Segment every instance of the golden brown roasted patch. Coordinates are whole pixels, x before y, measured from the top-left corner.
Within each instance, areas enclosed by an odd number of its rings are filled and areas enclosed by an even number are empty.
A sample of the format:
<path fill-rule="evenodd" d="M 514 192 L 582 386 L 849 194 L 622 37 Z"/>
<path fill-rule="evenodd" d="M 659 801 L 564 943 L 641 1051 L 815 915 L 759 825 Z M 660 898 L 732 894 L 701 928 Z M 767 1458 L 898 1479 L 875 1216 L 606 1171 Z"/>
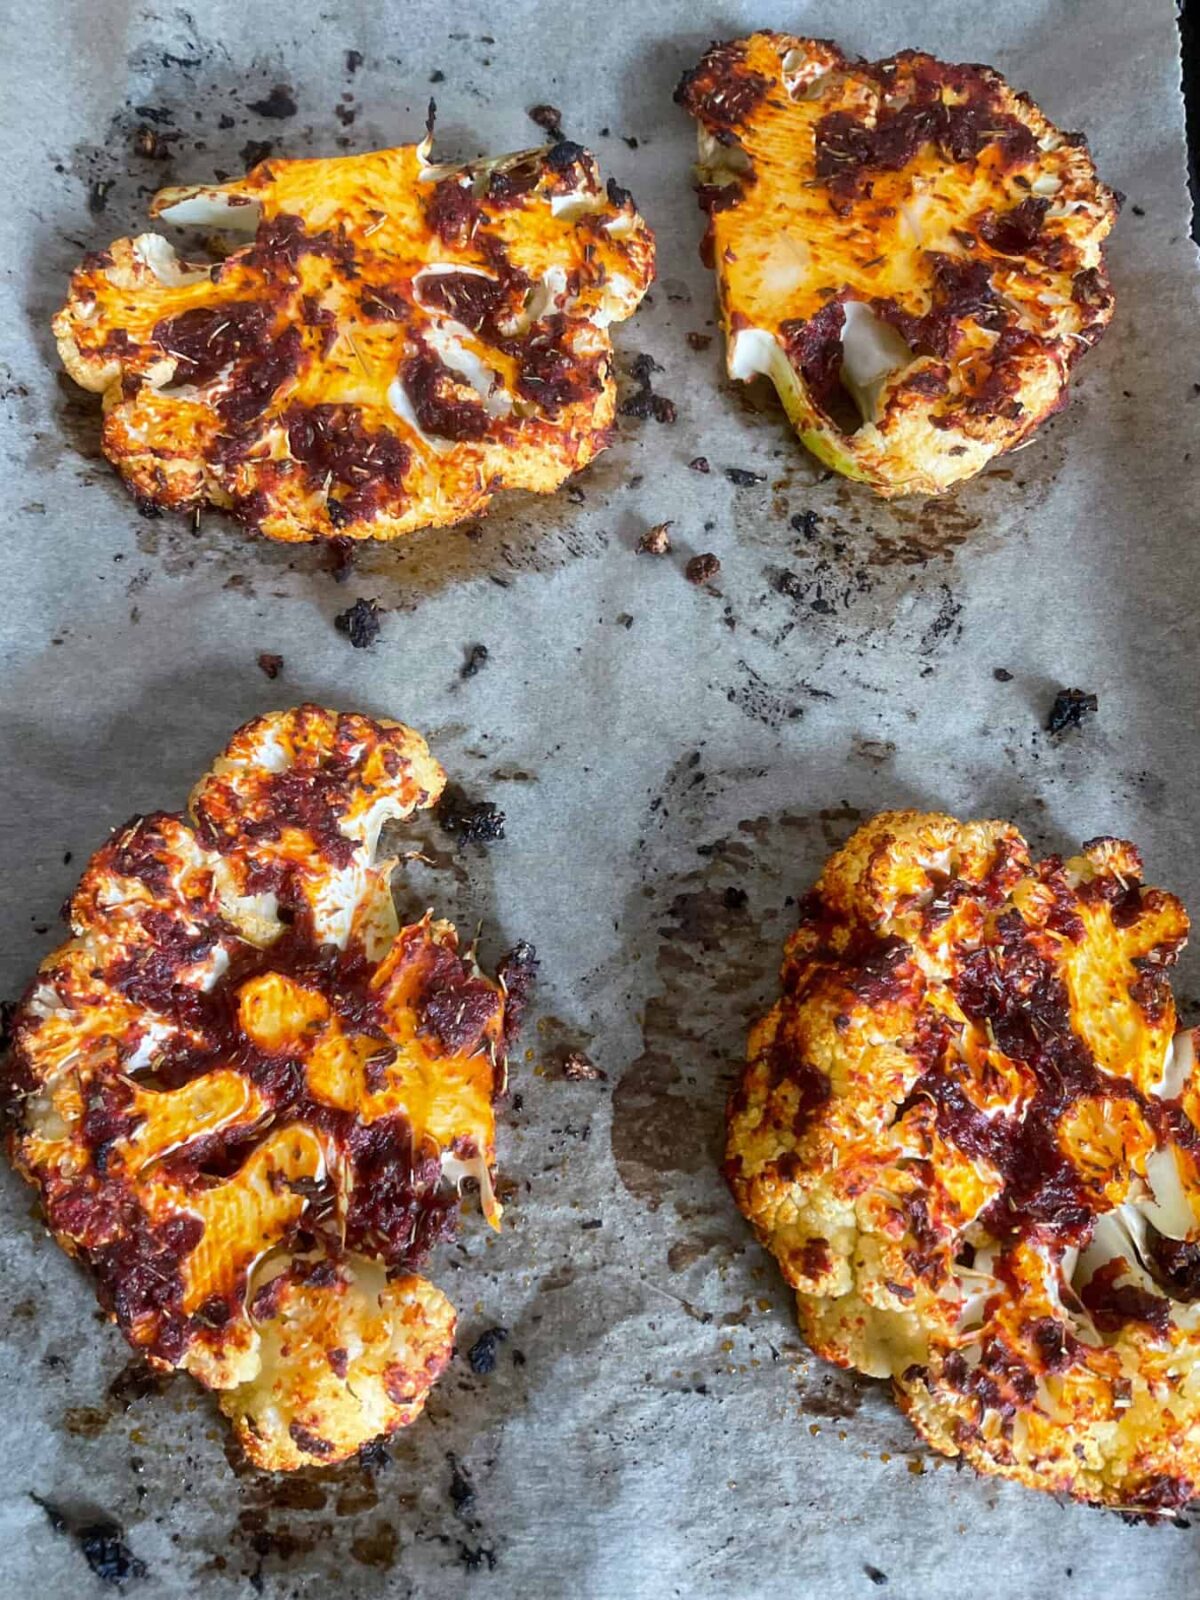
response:
<path fill-rule="evenodd" d="M 139 498 L 177 510 L 212 502 L 274 539 L 387 538 L 481 513 L 499 488 L 550 492 L 608 445 L 616 402 L 609 325 L 632 315 L 654 275 L 654 242 L 627 192 L 601 181 L 594 158 L 569 141 L 458 169 L 430 165 L 428 139 L 416 146 L 325 160 L 268 160 L 229 184 L 163 190 L 150 212 L 170 224 L 218 227 L 241 241 L 217 262 L 183 262 L 160 234 L 142 234 L 85 259 L 53 324 L 63 362 L 76 382 L 104 395 L 103 449 Z"/>
<path fill-rule="evenodd" d="M 159 1368 L 180 1367 L 218 1391 L 250 1458 L 270 1470 L 339 1461 L 370 1439 L 412 1421 L 452 1352 L 455 1313 L 442 1292 L 410 1271 L 456 1225 L 459 1182 L 473 1177 L 493 1226 L 501 1215 L 492 1185 L 494 1106 L 521 998 L 481 972 L 444 921 L 398 927 L 388 882 L 396 861 L 377 857 L 380 829 L 435 801 L 446 779 L 418 734 L 400 724 L 308 706 L 259 718 L 240 730 L 193 792 L 187 811 L 135 818 L 94 855 L 68 908 L 72 937 L 45 960 L 17 1012 L 5 1078 L 14 1116 L 10 1150 L 18 1168 L 37 1189 L 57 1240 L 94 1270 L 101 1300 L 131 1343 Z M 533 952 L 524 946 L 506 970 L 527 980 Z"/>
<path fill-rule="evenodd" d="M 1116 196 L 1098 180 L 1082 135 L 1059 132 L 1031 101 L 987 67 L 949 65 L 912 51 L 875 64 L 852 60 L 826 41 L 763 33 L 714 47 L 680 84 L 676 97 L 699 122 L 699 199 L 710 220 L 702 253 L 716 271 L 730 375 L 746 381 L 763 372 L 775 386 L 803 443 L 830 466 L 886 495 L 940 493 L 1020 442 L 1064 401 L 1071 368 L 1111 319 L 1113 303 L 1102 248 L 1116 214 Z"/>
<path fill-rule="evenodd" d="M 1117 839 L 1092 840 L 1076 858 L 1035 860 L 1011 825 L 897 811 L 873 818 L 828 863 L 785 950 L 782 998 L 752 1032 L 744 1075 L 729 1104 L 726 1172 L 738 1204 L 795 1289 L 801 1331 L 821 1357 L 892 1381 L 901 1405 L 931 1446 L 1037 1488 L 1139 1512 L 1176 1512 L 1200 1490 L 1200 1093 L 1191 1032 L 1180 1033 L 1166 972 L 1187 937 L 1187 917 L 1175 897 L 1144 885 L 1136 849 Z"/>

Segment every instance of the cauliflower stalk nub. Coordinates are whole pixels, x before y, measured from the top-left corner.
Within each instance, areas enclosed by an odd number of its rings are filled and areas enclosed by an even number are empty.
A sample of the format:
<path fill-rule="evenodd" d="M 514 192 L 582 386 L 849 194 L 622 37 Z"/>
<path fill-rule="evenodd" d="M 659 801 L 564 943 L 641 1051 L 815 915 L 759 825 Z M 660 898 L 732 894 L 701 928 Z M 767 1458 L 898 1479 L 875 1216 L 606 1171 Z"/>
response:
<path fill-rule="evenodd" d="M 142 501 L 178 510 L 212 502 L 273 539 L 388 538 L 482 513 L 497 488 L 550 492 L 609 444 L 616 404 L 610 324 L 632 315 L 654 275 L 654 240 L 626 191 L 602 181 L 592 155 L 570 142 L 457 168 L 433 165 L 429 137 L 417 145 L 334 159 L 265 161 L 244 177 L 224 184 L 163 190 L 151 204 L 152 215 L 171 225 L 218 228 L 232 246 L 220 261 L 182 261 L 166 238 L 154 233 L 119 240 L 82 263 L 53 325 L 63 363 L 76 382 L 104 396 L 104 451 Z"/>
<path fill-rule="evenodd" d="M 1200 1090 L 1192 1033 L 1179 1031 L 1166 973 L 1186 939 L 1187 917 L 1175 897 L 1144 885 L 1138 851 L 1120 839 L 1095 838 L 1075 858 L 1035 860 L 1011 825 L 899 811 L 874 817 L 828 863 L 785 950 L 782 998 L 751 1032 L 747 1066 L 729 1104 L 726 1173 L 737 1202 L 794 1287 L 801 1330 L 819 1356 L 892 1381 L 900 1404 L 932 1447 L 1036 1488 L 1144 1513 L 1176 1512 L 1200 1491 Z"/>
<path fill-rule="evenodd" d="M 829 42 L 764 33 L 714 47 L 678 86 L 677 99 L 699 122 L 698 195 L 710 221 L 702 253 L 716 271 L 730 377 L 747 382 L 762 373 L 773 383 L 802 442 L 828 466 L 887 495 L 940 493 L 1021 442 L 1062 403 L 1073 362 L 1099 337 L 1113 312 L 1102 247 L 1116 215 L 1116 196 L 1098 180 L 1082 135 L 1060 133 L 1029 100 L 987 67 L 948 65 L 913 51 L 876 64 L 851 60 Z"/>
<path fill-rule="evenodd" d="M 456 1224 L 460 1181 L 472 1176 L 493 1227 L 502 1213 L 493 1188 L 494 1098 L 504 1085 L 505 1053 L 534 964 L 531 946 L 520 946 L 492 980 L 459 948 L 453 927 L 432 918 L 399 928 L 389 886 L 395 861 L 379 856 L 380 830 L 435 802 L 446 778 L 421 737 L 401 724 L 309 706 L 261 717 L 240 730 L 194 790 L 187 811 L 135 818 L 94 855 L 69 906 L 71 938 L 45 960 L 16 1014 L 5 1085 L 14 1108 L 11 1156 L 38 1192 L 58 1242 L 93 1269 L 101 1300 L 132 1344 L 157 1368 L 182 1368 L 218 1392 L 250 1459 L 273 1471 L 334 1462 L 414 1419 L 452 1352 L 455 1314 L 444 1294 L 412 1270 Z"/>

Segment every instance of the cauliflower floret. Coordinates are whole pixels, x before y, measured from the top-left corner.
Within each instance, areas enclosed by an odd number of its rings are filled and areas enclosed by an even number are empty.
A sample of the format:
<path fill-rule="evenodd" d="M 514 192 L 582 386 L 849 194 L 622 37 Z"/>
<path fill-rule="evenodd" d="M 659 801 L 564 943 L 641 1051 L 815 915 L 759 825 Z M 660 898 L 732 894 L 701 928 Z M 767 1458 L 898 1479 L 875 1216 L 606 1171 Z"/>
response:
<path fill-rule="evenodd" d="M 986 67 L 952 66 L 912 51 L 875 64 L 850 60 L 829 42 L 761 33 L 714 47 L 682 81 L 675 97 L 699 122 L 698 194 L 710 223 L 702 253 L 716 271 L 730 377 L 747 381 L 763 373 L 773 382 L 803 443 L 826 464 L 886 495 L 940 493 L 1023 440 L 1062 403 L 1072 365 L 1111 319 L 1113 300 L 1104 268 L 1103 243 L 1116 217 L 1117 197 L 1098 180 L 1082 135 L 1059 133 L 1031 101 Z"/>
<path fill-rule="evenodd" d="M 455 1225 L 462 1177 L 478 1179 L 484 1213 L 498 1227 L 501 1211 L 492 1186 L 495 1100 L 534 956 L 526 945 L 495 982 L 459 951 L 454 928 L 431 917 L 400 929 L 388 885 L 395 861 L 377 856 L 380 828 L 435 801 L 446 779 L 418 734 L 400 724 L 308 706 L 259 718 L 239 731 L 193 792 L 187 813 L 135 818 L 92 857 L 68 911 L 73 937 L 46 959 L 17 1012 L 5 1077 L 15 1113 L 10 1149 L 17 1168 L 38 1188 L 55 1237 L 94 1269 L 101 1299 L 132 1344 L 157 1366 L 184 1368 L 209 1387 L 232 1392 L 226 1405 L 249 1455 L 266 1468 L 341 1460 L 365 1441 L 411 1421 L 451 1352 L 454 1313 L 439 1291 L 410 1272 Z"/>
<path fill-rule="evenodd" d="M 1139 854 L 1123 840 L 1094 839 L 1075 858 L 1035 861 L 1012 826 L 900 811 L 873 818 L 828 863 L 785 950 L 782 998 L 751 1033 L 747 1066 L 729 1105 L 726 1173 L 738 1204 L 795 1289 L 801 1331 L 821 1357 L 893 1381 L 900 1403 L 933 1447 L 1029 1485 L 1109 1505 L 1152 1511 L 1178 1509 L 1200 1489 L 1200 1094 L 1192 1035 L 1179 1033 L 1166 972 L 1187 937 L 1187 916 L 1174 896 L 1143 886 Z"/>
<path fill-rule="evenodd" d="M 436 1286 L 411 1273 L 390 1280 L 375 1262 L 353 1255 L 339 1262 L 291 1260 L 256 1294 L 248 1310 L 260 1337 L 260 1366 L 254 1378 L 221 1394 L 221 1408 L 232 1420 L 249 1458 L 264 1469 L 279 1470 L 343 1459 L 367 1440 L 408 1425 L 421 1413 L 428 1392 L 452 1357 L 456 1317 L 450 1302 Z"/>
<path fill-rule="evenodd" d="M 81 265 L 53 325 L 63 363 L 77 383 L 104 395 L 103 449 L 141 499 L 168 508 L 196 507 L 208 500 L 276 540 L 387 538 L 481 513 L 498 487 L 550 492 L 607 446 L 616 405 L 609 324 L 632 315 L 654 275 L 654 240 L 625 190 L 602 184 L 594 158 L 571 142 L 458 168 L 431 165 L 429 136 L 419 145 L 336 159 L 267 161 L 226 185 L 165 189 L 152 202 L 152 215 L 178 225 L 216 225 L 242 241 L 218 263 L 186 262 L 156 233 L 121 239 Z"/>

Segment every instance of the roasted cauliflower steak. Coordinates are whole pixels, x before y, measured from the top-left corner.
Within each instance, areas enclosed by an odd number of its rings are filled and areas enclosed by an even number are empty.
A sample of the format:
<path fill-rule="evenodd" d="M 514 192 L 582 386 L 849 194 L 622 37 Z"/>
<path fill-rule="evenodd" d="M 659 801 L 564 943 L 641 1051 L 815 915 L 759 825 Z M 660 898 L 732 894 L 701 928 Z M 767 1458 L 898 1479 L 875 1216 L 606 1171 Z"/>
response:
<path fill-rule="evenodd" d="M 1076 857 L 1035 860 L 1014 826 L 895 811 L 871 819 L 828 862 L 785 949 L 781 999 L 750 1033 L 747 1067 L 729 1103 L 726 1174 L 737 1202 L 795 1290 L 801 1332 L 820 1357 L 892 1382 L 901 1406 L 934 1449 L 1033 1487 L 1140 1513 L 1175 1513 L 1200 1492 L 1200 1087 L 1192 1032 L 1179 1031 L 1167 973 L 1187 935 L 1187 915 L 1174 896 L 1144 885 L 1137 849 L 1113 837 L 1091 840 Z"/>
<path fill-rule="evenodd" d="M 611 441 L 616 395 L 610 325 L 632 315 L 654 275 L 654 240 L 626 191 L 601 180 L 594 157 L 570 141 L 460 168 L 434 165 L 428 137 L 418 145 L 331 159 L 263 161 L 244 177 L 224 184 L 165 189 L 152 200 L 151 215 L 171 225 L 220 229 L 235 245 L 219 261 L 182 261 L 168 240 L 155 232 L 121 240 L 84 260 L 53 323 L 61 358 L 74 381 L 103 395 L 103 450 L 143 503 L 177 510 L 213 503 L 275 540 L 388 538 L 480 514 L 501 488 L 551 493 Z"/>
<path fill-rule="evenodd" d="M 763 373 L 773 383 L 802 442 L 826 465 L 886 496 L 941 493 L 1027 439 L 1042 420 L 1062 406 L 1074 361 L 1101 335 L 1114 309 L 1102 251 L 1117 211 L 1117 196 L 1099 181 L 1083 135 L 1058 131 L 1032 102 L 986 66 L 949 65 L 911 50 L 875 64 L 848 58 L 830 42 L 761 32 L 742 40 L 715 45 L 680 84 L 675 98 L 698 120 L 698 198 L 709 219 L 702 253 L 716 273 L 729 376 L 744 381 Z"/>
<path fill-rule="evenodd" d="M 441 920 L 399 927 L 388 883 L 396 861 L 379 856 L 380 830 L 436 800 L 446 777 L 420 736 L 402 724 L 308 706 L 263 716 L 242 728 L 193 791 L 186 812 L 136 817 L 94 854 L 67 909 L 71 937 L 44 961 L 16 1013 L 6 1071 L 14 1164 L 37 1189 L 57 1241 L 92 1269 L 101 1301 L 132 1345 L 158 1369 L 181 1368 L 219 1393 L 248 1457 L 274 1470 L 334 1462 L 414 1419 L 452 1353 L 456 1314 L 443 1293 L 412 1270 L 456 1226 L 460 1182 L 473 1177 L 492 1225 L 501 1217 L 492 1182 L 495 1101 L 533 957 L 522 945 L 491 980 Z"/>

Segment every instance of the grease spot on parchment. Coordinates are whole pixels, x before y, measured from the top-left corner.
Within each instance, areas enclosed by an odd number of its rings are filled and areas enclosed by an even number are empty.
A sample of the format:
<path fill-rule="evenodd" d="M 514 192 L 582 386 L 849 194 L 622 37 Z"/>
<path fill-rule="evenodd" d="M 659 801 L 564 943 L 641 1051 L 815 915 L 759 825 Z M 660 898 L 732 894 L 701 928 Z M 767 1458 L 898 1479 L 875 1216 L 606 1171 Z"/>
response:
<path fill-rule="evenodd" d="M 724 1144 L 723 1103 L 742 1059 L 748 1023 L 762 1010 L 774 986 L 787 924 L 778 907 L 804 875 L 803 861 L 816 860 L 847 837 L 861 816 L 854 807 L 843 806 L 810 813 L 762 815 L 742 820 L 732 834 L 698 845 L 699 864 L 652 891 L 647 941 L 654 941 L 655 988 L 646 1004 L 642 1021 L 642 1051 L 624 1071 L 614 1091 L 611 1140 L 617 1172 L 629 1193 L 653 1211 L 675 1194 L 679 1176 L 718 1171 Z M 698 767 L 692 757 L 683 757 L 651 810 L 671 815 L 678 795 L 686 821 Z"/>

